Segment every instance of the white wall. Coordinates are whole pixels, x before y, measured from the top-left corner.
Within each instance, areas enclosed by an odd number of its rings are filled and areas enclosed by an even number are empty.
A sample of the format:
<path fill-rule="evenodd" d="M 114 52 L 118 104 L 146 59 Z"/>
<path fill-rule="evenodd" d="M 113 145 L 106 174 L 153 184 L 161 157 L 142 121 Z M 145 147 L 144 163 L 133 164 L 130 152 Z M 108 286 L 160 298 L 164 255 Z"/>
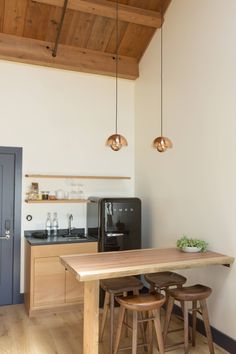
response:
<path fill-rule="evenodd" d="M 174 149 L 161 154 L 150 148 L 154 137 L 159 136 L 160 108 L 159 104 L 160 86 L 160 51 L 160 38 L 158 32 L 154 37 L 141 63 L 139 79 L 136 83 L 136 164 L 136 194 L 143 199 L 143 210 L 144 246 L 165 247 L 174 246 L 177 238 L 184 233 L 190 236 L 204 239 L 209 242 L 209 248 L 236 257 L 236 224 L 235 220 L 236 172 L 236 141 L 235 137 L 236 125 L 236 102 L 235 98 L 236 88 L 236 48 L 235 44 L 236 22 L 236 0 L 227 0 L 227 6 L 223 6 L 221 0 L 172 0 L 166 16 L 164 27 L 164 134 L 173 140 Z M 212 326 L 236 339 L 236 306 L 235 302 L 236 284 L 235 280 L 236 270 L 235 265 L 230 269 L 219 266 L 185 271 L 190 283 L 200 282 L 213 288 L 209 309 Z"/>
<path fill-rule="evenodd" d="M 106 138 L 114 132 L 115 124 L 115 79 L 102 76 L 85 74 L 15 63 L 0 61 L 0 75 L 1 79 L 0 94 L 1 99 L 0 110 L 1 123 L 0 138 L 0 146 L 6 146 L 23 147 L 23 175 L 27 173 L 79 175 L 117 175 L 132 176 L 131 180 L 117 180 L 111 181 L 103 180 L 79 180 L 84 186 L 86 195 L 134 196 L 134 82 L 126 80 L 119 80 L 119 112 L 118 129 L 128 140 L 129 148 L 116 152 L 105 146 Z M 67 214 L 71 212 L 74 216 L 73 226 L 80 227 L 85 227 L 86 204 L 32 205 L 24 203 L 25 193 L 31 182 L 38 182 L 40 190 L 48 190 L 52 192 L 60 188 L 70 191 L 72 181 L 23 179 L 22 222 L 22 231 L 28 229 L 41 229 L 45 227 L 46 212 L 58 211 L 60 227 L 67 227 Z M 30 222 L 26 221 L 26 214 L 31 214 L 34 219 Z M 22 253 L 22 275 L 24 259 Z"/>

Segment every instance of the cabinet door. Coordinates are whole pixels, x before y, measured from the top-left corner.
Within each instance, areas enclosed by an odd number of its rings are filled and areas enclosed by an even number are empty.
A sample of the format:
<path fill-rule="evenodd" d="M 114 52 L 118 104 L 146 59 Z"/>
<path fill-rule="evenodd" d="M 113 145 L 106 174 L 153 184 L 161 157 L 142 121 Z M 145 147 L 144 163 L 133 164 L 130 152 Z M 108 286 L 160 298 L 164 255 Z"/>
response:
<path fill-rule="evenodd" d="M 65 294 L 66 303 L 83 303 L 84 290 L 84 286 L 82 282 L 79 282 L 75 277 L 70 271 L 66 270 L 66 290 Z M 97 251 L 97 243 L 83 243 L 85 244 L 80 244 L 80 248 L 78 253 L 82 254 L 87 253 L 96 253 Z"/>
<path fill-rule="evenodd" d="M 59 260 L 59 257 L 42 257 L 38 258 L 35 258 L 34 269 L 35 273 L 34 282 L 34 299 L 33 301 L 34 307 L 38 307 L 63 304 L 65 301 L 65 270 Z"/>

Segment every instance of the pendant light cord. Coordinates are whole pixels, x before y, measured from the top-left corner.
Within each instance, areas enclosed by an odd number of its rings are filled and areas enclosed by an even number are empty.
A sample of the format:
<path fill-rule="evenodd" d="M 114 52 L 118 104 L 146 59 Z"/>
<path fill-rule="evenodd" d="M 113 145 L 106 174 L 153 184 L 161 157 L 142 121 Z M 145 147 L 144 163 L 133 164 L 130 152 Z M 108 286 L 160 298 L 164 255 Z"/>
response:
<path fill-rule="evenodd" d="M 161 30 L 161 56 L 160 60 L 161 60 L 160 66 L 161 72 L 161 90 L 160 95 L 161 113 L 161 136 L 163 136 L 163 25 L 162 23 Z"/>
<path fill-rule="evenodd" d="M 116 54 L 115 58 L 116 62 L 116 88 L 115 86 L 116 92 L 116 114 L 115 127 L 115 131 L 117 135 L 118 117 L 118 48 L 119 44 L 118 43 L 119 39 L 118 32 L 118 0 L 116 0 Z"/>

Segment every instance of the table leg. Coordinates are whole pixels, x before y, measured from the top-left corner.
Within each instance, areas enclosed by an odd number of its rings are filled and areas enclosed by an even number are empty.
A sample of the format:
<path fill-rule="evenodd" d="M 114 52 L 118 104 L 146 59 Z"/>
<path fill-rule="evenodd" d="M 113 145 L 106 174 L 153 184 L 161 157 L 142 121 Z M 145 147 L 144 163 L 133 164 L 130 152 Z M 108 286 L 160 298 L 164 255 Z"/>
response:
<path fill-rule="evenodd" d="M 99 283 L 98 279 L 93 281 L 88 281 L 84 283 L 84 335 L 83 350 L 83 354 L 98 354 L 99 350 L 98 340 L 99 334 Z"/>

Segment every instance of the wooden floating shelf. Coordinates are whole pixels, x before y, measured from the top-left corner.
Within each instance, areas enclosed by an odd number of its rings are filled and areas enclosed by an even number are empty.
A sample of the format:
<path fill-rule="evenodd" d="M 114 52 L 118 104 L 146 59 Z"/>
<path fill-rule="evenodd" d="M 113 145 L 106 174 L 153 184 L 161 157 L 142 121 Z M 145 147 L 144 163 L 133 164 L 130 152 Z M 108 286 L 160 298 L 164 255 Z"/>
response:
<path fill-rule="evenodd" d="M 53 203 L 51 204 L 60 203 L 89 203 L 91 202 L 87 199 L 65 199 L 47 200 L 27 200 L 26 198 L 25 202 L 27 203 L 34 204 Z"/>
<path fill-rule="evenodd" d="M 25 177 L 32 178 L 46 178 L 51 179 L 49 178 L 68 179 L 109 179 L 107 180 L 121 179 L 126 180 L 131 179 L 131 177 L 123 176 L 87 176 L 69 175 L 50 175 L 32 174 L 26 174 Z"/>

